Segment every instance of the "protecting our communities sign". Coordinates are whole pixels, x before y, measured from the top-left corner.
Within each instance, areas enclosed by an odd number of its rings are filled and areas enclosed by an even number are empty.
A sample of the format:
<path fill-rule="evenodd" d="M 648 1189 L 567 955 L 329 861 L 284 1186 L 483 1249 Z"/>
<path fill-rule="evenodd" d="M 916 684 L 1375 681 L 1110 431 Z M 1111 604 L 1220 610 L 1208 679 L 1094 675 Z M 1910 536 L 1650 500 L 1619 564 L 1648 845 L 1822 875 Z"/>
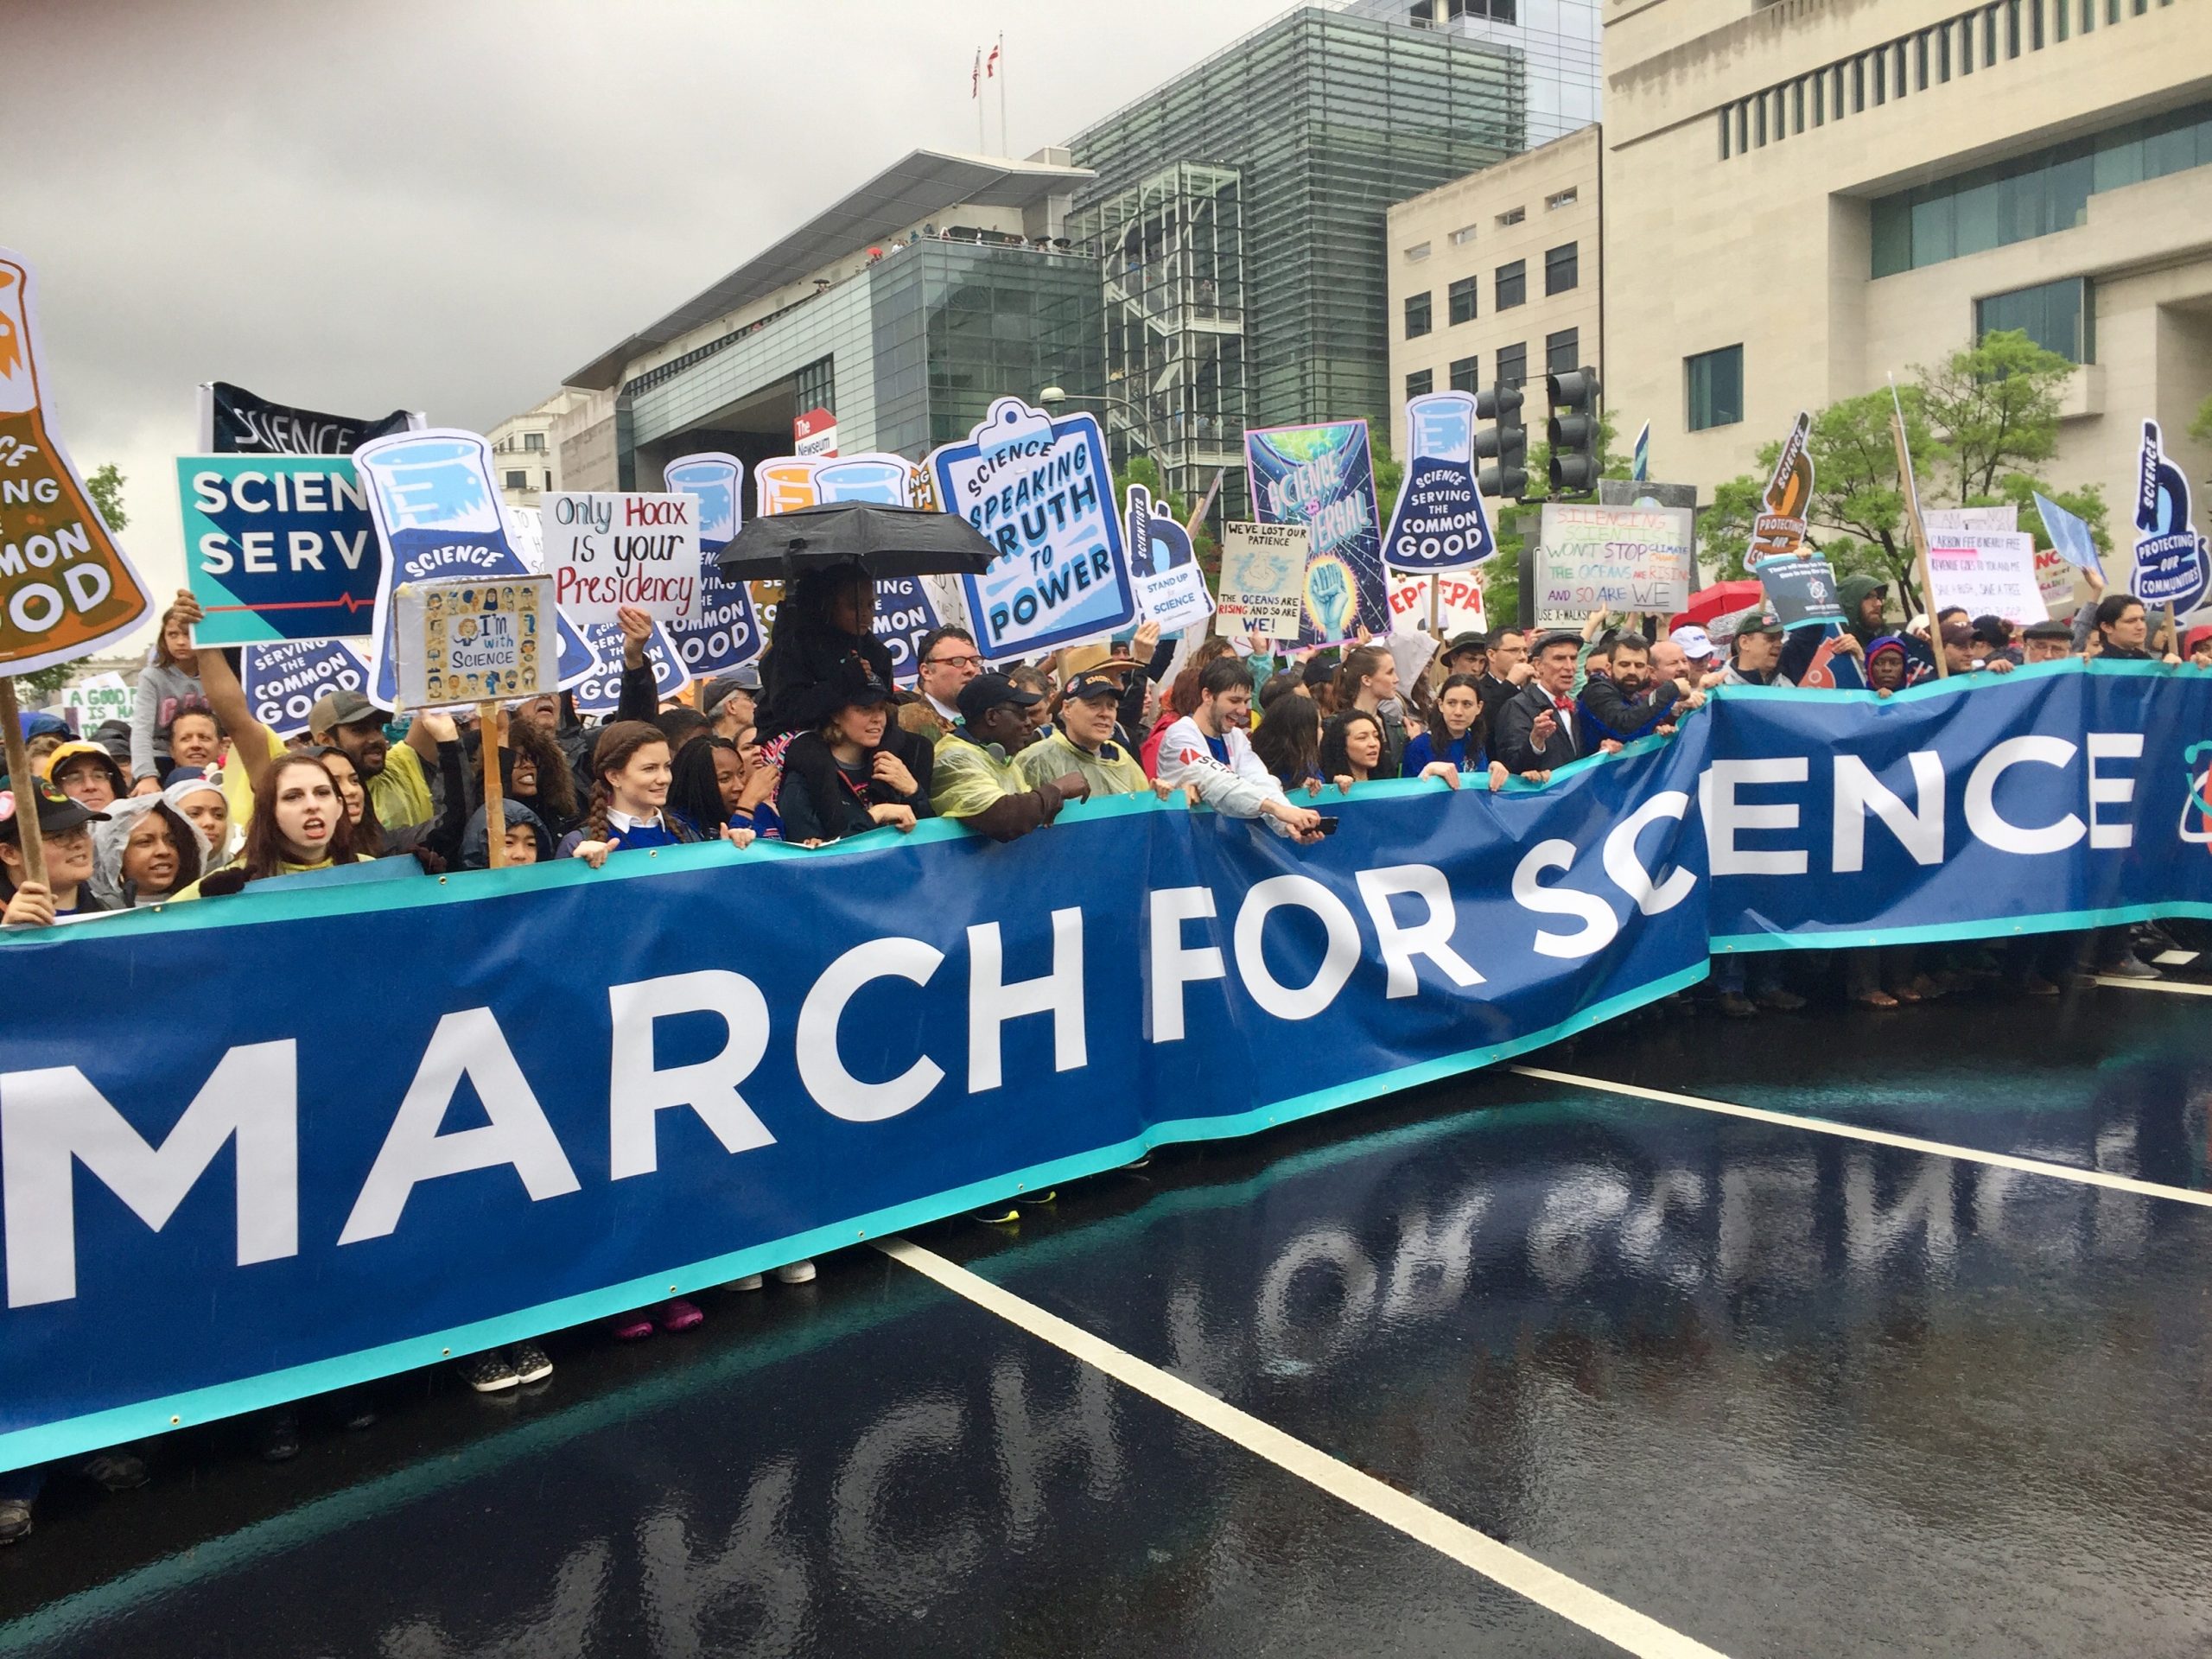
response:
<path fill-rule="evenodd" d="M 52 413 L 41 397 L 29 265 L 19 257 L 0 248 L 0 671 L 22 674 L 88 655 L 138 626 L 152 610 L 142 582 L 109 531 L 50 422 Z"/>

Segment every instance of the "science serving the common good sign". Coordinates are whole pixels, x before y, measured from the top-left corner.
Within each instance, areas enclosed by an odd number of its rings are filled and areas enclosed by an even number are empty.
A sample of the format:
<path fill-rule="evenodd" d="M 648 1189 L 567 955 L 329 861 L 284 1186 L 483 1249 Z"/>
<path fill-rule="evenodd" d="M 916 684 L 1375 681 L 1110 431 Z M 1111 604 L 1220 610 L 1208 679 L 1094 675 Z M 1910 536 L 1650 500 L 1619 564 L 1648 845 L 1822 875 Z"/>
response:
<path fill-rule="evenodd" d="M 2212 727 L 2212 676 L 2139 663 L 2066 663 L 1874 698 L 1725 690 L 1668 741 L 1561 769 L 1548 787 L 1451 791 L 1434 779 L 1382 782 L 1328 807 L 1339 832 L 1302 849 L 1254 823 L 1143 798 L 1072 805 L 1047 830 L 994 847 L 946 820 L 862 836 L 830 852 L 717 843 L 436 878 L 411 874 L 351 890 L 257 883 L 238 896 L 0 936 L 0 1007 L 76 1006 L 90 987 L 161 986 L 162 1018 L 110 1022 L 94 1044 L 67 1020 L 0 1020 L 0 1187 L 7 1313 L 0 1323 L 0 1467 L 22 1467 L 543 1334 L 1123 1164 L 1154 1144 L 1241 1135 L 1504 1059 L 1665 995 L 1704 976 L 1713 952 L 2071 930 L 2156 914 L 2212 914 L 2202 746 Z M 245 999 L 240 988 L 299 983 L 303 964 L 340 963 L 374 995 Z"/>
<path fill-rule="evenodd" d="M 928 464 L 943 510 L 965 517 L 1000 552 L 983 574 L 961 576 L 969 622 L 982 655 L 994 663 L 1106 638 L 1134 623 L 1137 612 L 1103 440 L 1095 416 L 1083 411 L 1056 419 L 1016 397 L 998 399 L 966 442 L 934 450 Z"/>
<path fill-rule="evenodd" d="M 1248 475 L 1255 515 L 1263 523 L 1302 525 L 1312 532 L 1303 582 L 1301 625 L 1296 643 L 1307 645 L 1340 643 L 1356 637 L 1361 627 L 1378 634 L 1389 631 L 1389 606 L 1381 550 L 1368 428 L 1364 420 L 1247 431 Z"/>
<path fill-rule="evenodd" d="M 480 435 L 454 429 L 433 429 L 385 437 L 364 445 L 354 455 L 355 465 L 368 491 L 371 512 L 385 554 L 373 615 L 370 700 L 385 708 L 394 707 L 397 695 L 392 594 L 399 585 L 458 576 L 493 580 L 536 575 L 510 540 L 490 462 L 490 446 Z M 553 620 L 557 651 L 552 671 L 561 686 L 571 684 L 592 671 L 594 656 L 577 628 L 556 612 Z"/>
<path fill-rule="evenodd" d="M 759 655 L 765 642 L 747 583 L 728 581 L 721 575 L 715 557 L 742 527 L 743 463 L 735 456 L 719 452 L 702 452 L 671 460 L 664 469 L 664 485 L 669 492 L 689 495 L 696 504 L 700 561 L 698 601 L 695 614 L 671 624 L 668 631 L 681 654 L 683 668 L 696 678 L 725 673 Z"/>
<path fill-rule="evenodd" d="M 1406 404 L 1408 450 L 1400 490 L 1382 541 L 1383 560 L 1389 569 L 1402 572 L 1465 569 L 1490 557 L 1497 550 L 1481 494 L 1473 451 L 1478 405 L 1472 394 L 1455 391 L 1416 397 Z"/>
<path fill-rule="evenodd" d="M 314 705 L 323 695 L 340 690 L 361 691 L 365 684 L 367 666 L 365 652 L 352 640 L 334 639 L 273 642 L 242 647 L 239 678 L 253 716 L 279 738 L 291 738 L 308 731 Z"/>
<path fill-rule="evenodd" d="M 205 615 L 194 632 L 198 645 L 231 645 L 281 640 L 369 636 L 382 559 L 363 486 L 347 456 L 272 454 L 181 457 L 175 463 L 189 585 Z"/>
<path fill-rule="evenodd" d="M 24 674 L 94 653 L 137 627 L 151 613 L 151 603 L 130 562 L 105 524 L 53 424 L 51 404 L 42 388 L 29 266 L 21 257 L 0 247 L 0 673 Z"/>

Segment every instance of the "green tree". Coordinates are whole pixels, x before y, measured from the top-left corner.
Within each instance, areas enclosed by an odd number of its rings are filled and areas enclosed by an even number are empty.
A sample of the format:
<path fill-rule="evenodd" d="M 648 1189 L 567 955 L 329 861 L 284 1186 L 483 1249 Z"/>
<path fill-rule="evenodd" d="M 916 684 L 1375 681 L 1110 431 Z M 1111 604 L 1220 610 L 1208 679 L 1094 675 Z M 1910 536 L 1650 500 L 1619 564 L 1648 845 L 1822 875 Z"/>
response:
<path fill-rule="evenodd" d="M 2203 442 L 2212 442 L 2212 397 L 2208 397 L 2193 418 L 2190 429 L 2191 435 Z"/>
<path fill-rule="evenodd" d="M 2031 499 L 2037 490 L 2090 521 L 2101 546 L 2109 547 L 2106 505 L 2094 486 L 2068 493 L 2050 487 L 2037 471 L 2056 451 L 2059 391 L 2075 365 L 2035 343 L 2021 331 L 2000 331 L 1961 350 L 1934 368 L 1915 365 L 1897 389 L 1895 406 L 1902 411 L 1922 508 L 2011 503 L 2019 507 L 2021 528 L 2047 541 Z M 1816 486 L 1808 510 L 1808 538 L 1841 574 L 1870 574 L 1897 588 L 1910 610 L 1922 608 L 1891 426 L 1892 397 L 1887 389 L 1832 404 L 1814 415 L 1808 441 Z M 1743 577 L 1749 534 L 1781 444 L 1779 438 L 1761 447 L 1758 470 L 1723 482 L 1699 520 L 1700 551 L 1723 580 Z"/>
<path fill-rule="evenodd" d="M 86 490 L 110 532 L 120 532 L 130 522 L 121 500 L 125 478 L 115 463 L 105 463 L 86 479 Z M 27 700 L 42 702 L 68 683 L 75 673 L 75 664 L 65 663 L 17 677 L 18 695 Z"/>

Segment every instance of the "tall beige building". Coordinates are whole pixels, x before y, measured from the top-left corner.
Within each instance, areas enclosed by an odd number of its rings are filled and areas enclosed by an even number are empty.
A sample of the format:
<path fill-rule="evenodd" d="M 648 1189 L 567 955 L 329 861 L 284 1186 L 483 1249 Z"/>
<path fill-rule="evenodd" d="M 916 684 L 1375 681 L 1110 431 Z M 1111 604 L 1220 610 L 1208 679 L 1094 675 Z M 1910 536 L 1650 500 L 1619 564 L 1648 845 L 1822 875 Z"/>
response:
<path fill-rule="evenodd" d="M 528 410 L 503 419 L 486 435 L 493 450 L 493 464 L 505 504 L 517 507 L 537 507 L 543 493 L 562 488 L 562 476 L 557 444 L 553 436 L 556 420 L 588 400 L 585 393 L 564 387 Z"/>
<path fill-rule="evenodd" d="M 2187 437 L 2190 417 L 2212 389 L 2212 4 L 2204 0 L 2000 0 L 1961 10 L 1954 0 L 1607 0 L 1605 15 L 1608 405 L 1624 430 L 1651 419 L 1654 477 L 1711 485 L 1751 467 L 1759 444 L 1783 435 L 1796 410 L 1877 389 L 1915 363 L 1934 363 L 1986 330 L 2018 327 L 2080 364 L 2065 393 L 2059 453 L 2045 470 L 2060 486 L 2099 482 L 2124 525 L 2143 416 L 2161 419 L 2171 451 L 2198 480 L 2212 467 L 2212 448 Z"/>
<path fill-rule="evenodd" d="M 1525 410 L 1540 434 L 1544 402 L 1541 378 L 1550 369 L 1600 367 L 1603 323 L 1599 188 L 1601 129 L 1593 124 L 1400 203 L 1388 211 L 1392 381 L 1401 392 L 1392 419 L 1393 453 L 1405 454 L 1404 397 L 1448 389 L 1481 391 L 1500 381 L 1535 383 Z"/>

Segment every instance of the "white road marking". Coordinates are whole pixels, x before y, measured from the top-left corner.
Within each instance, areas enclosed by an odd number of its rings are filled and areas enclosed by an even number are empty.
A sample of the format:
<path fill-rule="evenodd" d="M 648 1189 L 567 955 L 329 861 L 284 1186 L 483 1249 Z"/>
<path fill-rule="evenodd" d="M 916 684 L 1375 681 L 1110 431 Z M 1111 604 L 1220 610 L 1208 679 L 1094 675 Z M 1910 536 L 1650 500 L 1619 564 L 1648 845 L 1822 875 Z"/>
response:
<path fill-rule="evenodd" d="M 2103 986 L 2202 996 L 2212 996 L 2212 984 L 2176 982 L 2172 980 L 2143 980 L 2101 974 L 2094 976 L 2095 982 Z"/>
<path fill-rule="evenodd" d="M 1827 1135 L 1929 1154 L 2204 1207 L 2212 1207 L 2212 1193 L 2148 1182 L 2102 1171 L 1996 1153 L 1817 1117 L 1744 1106 L 1708 1098 L 1529 1066 L 1515 1065 L 1513 1071 L 1528 1077 L 1686 1107 L 1799 1130 Z"/>
<path fill-rule="evenodd" d="M 903 1238 L 877 1242 L 877 1249 L 951 1291 L 1340 1500 L 1630 1653 L 1661 1659 L 1720 1658 L 1714 1650 L 1486 1535 L 950 1262 Z"/>

